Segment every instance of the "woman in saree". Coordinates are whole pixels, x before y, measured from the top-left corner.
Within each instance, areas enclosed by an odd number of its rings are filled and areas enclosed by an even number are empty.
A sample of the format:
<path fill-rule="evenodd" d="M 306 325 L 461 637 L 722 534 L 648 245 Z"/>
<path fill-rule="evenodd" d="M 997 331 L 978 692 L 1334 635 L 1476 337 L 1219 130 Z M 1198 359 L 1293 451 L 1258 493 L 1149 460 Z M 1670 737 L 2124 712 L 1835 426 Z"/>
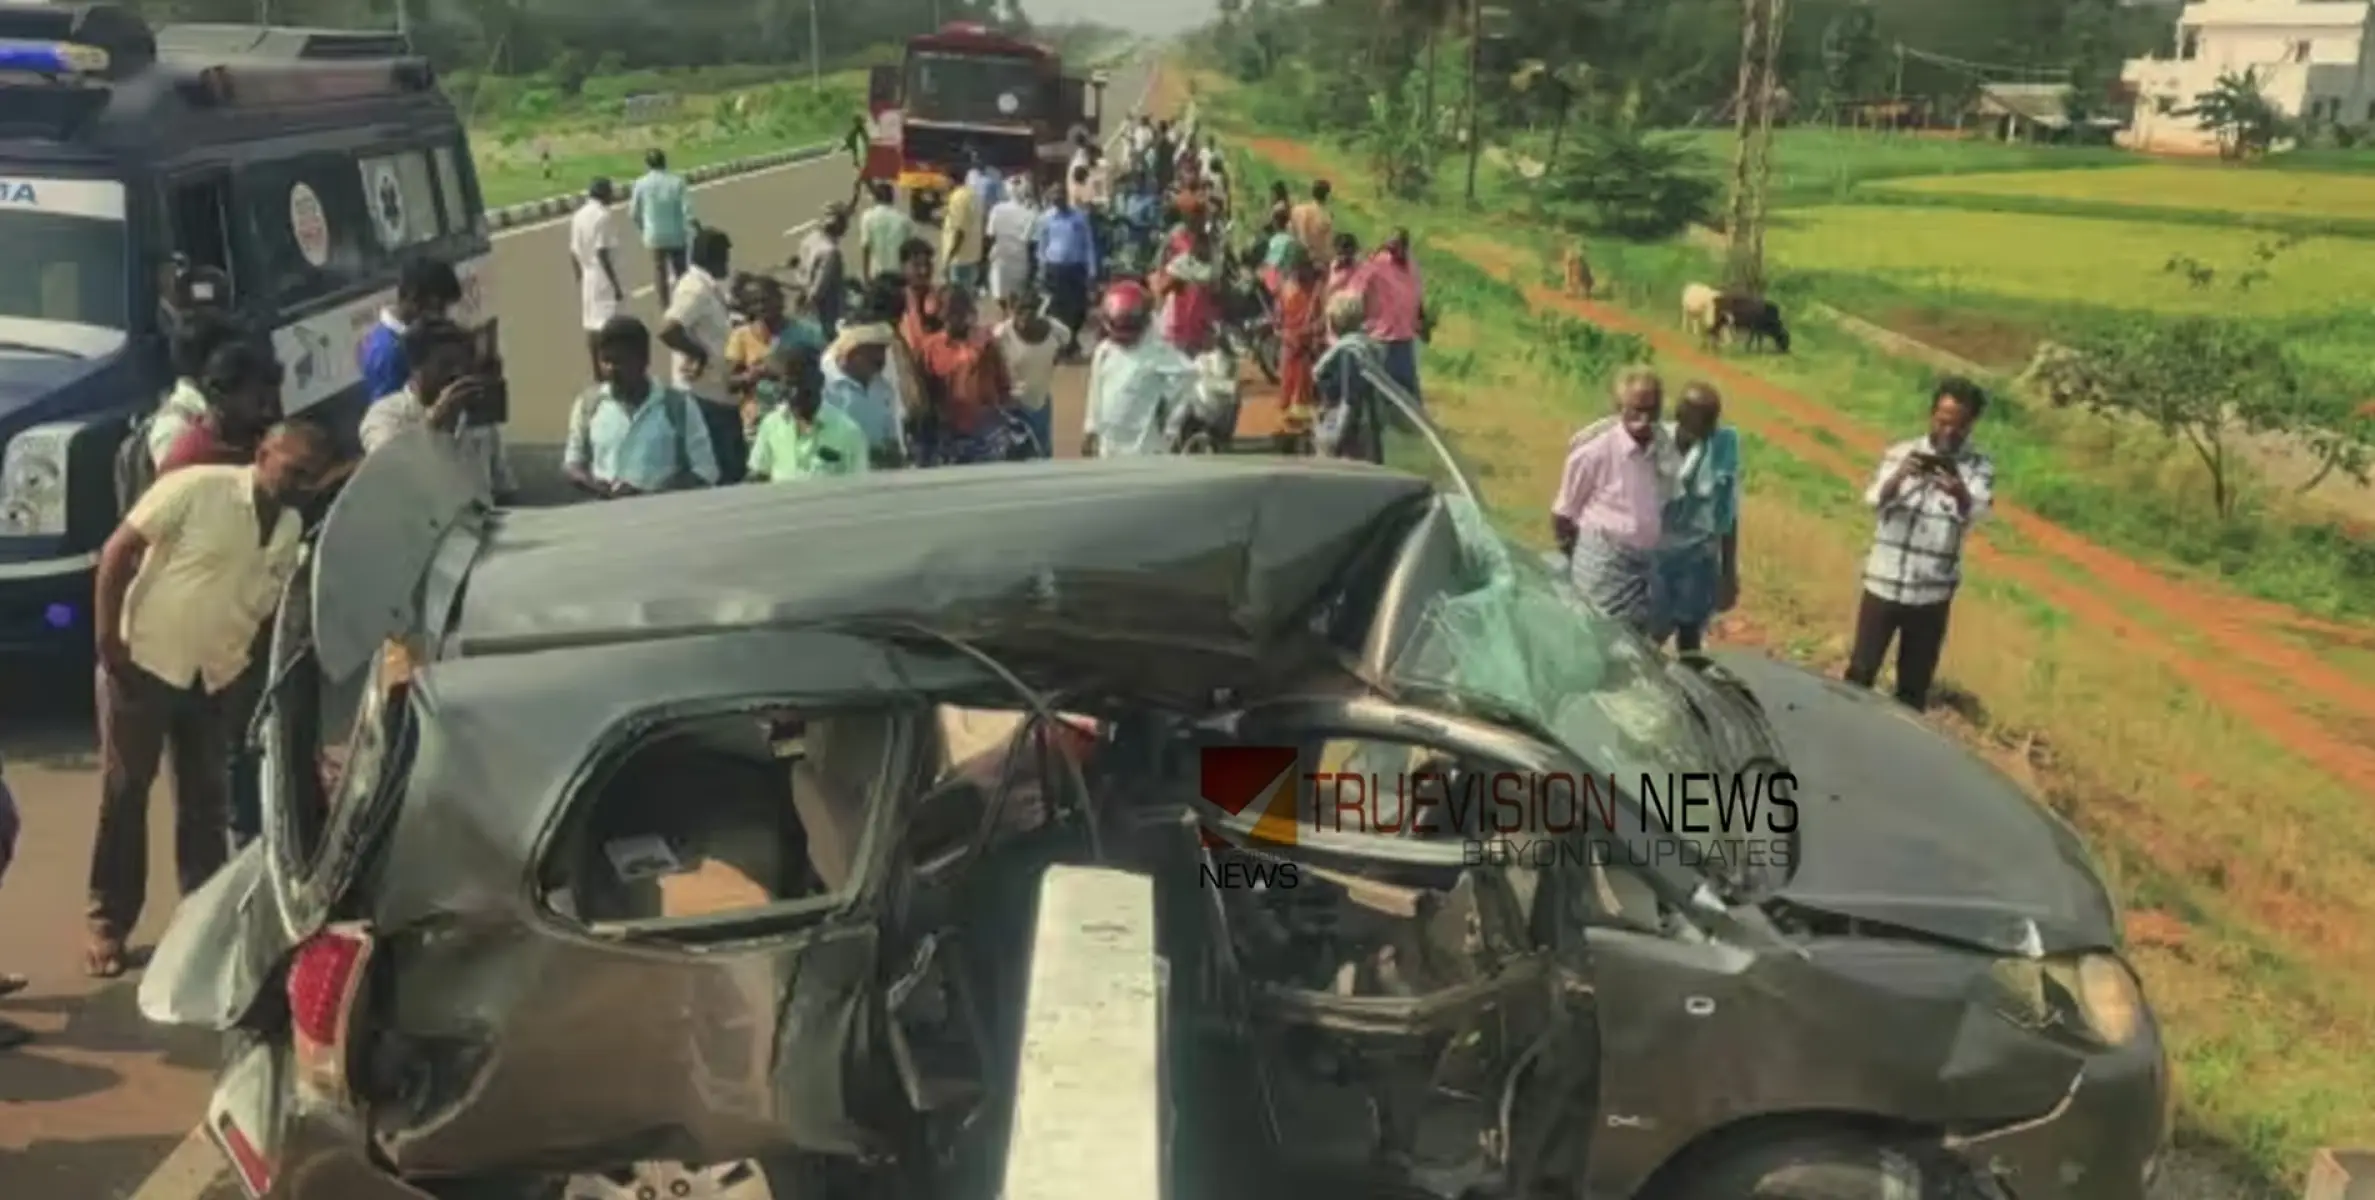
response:
<path fill-rule="evenodd" d="M 1282 421 L 1279 438 L 1288 453 L 1308 452 L 1317 395 L 1316 365 L 1326 343 L 1326 296 L 1321 273 L 1299 244 L 1287 237 L 1280 258 L 1277 319 L 1279 323 Z"/>
<path fill-rule="evenodd" d="M 1663 507 L 1657 569 L 1660 598 L 1666 609 L 1660 624 L 1673 636 L 1678 653 L 1691 654 L 1701 651 L 1707 626 L 1715 615 L 1732 609 L 1737 597 L 1737 538 L 1741 482 L 1741 457 L 1737 432 L 1721 422 L 1721 398 L 1714 388 L 1696 381 L 1683 389 L 1673 421 L 1666 430 L 1677 458 Z"/>

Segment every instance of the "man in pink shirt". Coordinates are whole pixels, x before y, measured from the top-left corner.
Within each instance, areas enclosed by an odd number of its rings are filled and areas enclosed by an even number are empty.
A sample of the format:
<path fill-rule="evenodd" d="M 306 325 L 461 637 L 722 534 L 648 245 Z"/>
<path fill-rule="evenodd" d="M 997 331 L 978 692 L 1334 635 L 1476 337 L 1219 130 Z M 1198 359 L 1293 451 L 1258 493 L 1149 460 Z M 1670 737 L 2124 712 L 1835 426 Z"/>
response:
<path fill-rule="evenodd" d="M 1363 295 L 1368 315 L 1367 334 L 1382 347 L 1386 374 L 1408 392 L 1414 402 L 1421 399 L 1416 350 L 1418 343 L 1427 337 L 1431 321 L 1425 307 L 1421 276 L 1410 256 L 1410 236 L 1407 229 L 1397 228 L 1374 256 L 1362 267 L 1356 282 Z"/>
<path fill-rule="evenodd" d="M 1660 435 L 1663 384 L 1648 368 L 1634 367 L 1621 374 L 1615 384 L 1616 418 L 1585 429 L 1571 442 L 1560 486 L 1551 506 L 1553 531 L 1577 589 L 1596 609 L 1655 639 L 1662 621 L 1653 555 L 1661 537 L 1664 490 L 1661 460 L 1665 442 Z"/>

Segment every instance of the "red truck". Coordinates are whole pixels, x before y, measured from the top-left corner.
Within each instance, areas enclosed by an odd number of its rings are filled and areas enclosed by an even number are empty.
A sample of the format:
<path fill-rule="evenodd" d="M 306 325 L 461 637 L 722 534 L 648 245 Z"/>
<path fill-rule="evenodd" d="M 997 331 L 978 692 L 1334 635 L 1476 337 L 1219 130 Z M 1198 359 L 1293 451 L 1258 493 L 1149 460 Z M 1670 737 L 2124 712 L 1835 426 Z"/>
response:
<path fill-rule="evenodd" d="M 1104 81 L 1102 73 L 1088 79 L 1064 74 L 1061 56 L 1053 47 L 967 23 L 951 23 L 936 32 L 910 38 L 901 64 L 872 69 L 868 102 L 870 145 L 863 178 L 890 181 L 907 194 L 916 219 L 931 222 L 972 152 L 1006 175 L 1028 173 L 1044 188 L 1061 182 L 1072 151 L 1070 139 L 1075 131 L 1099 132 Z"/>

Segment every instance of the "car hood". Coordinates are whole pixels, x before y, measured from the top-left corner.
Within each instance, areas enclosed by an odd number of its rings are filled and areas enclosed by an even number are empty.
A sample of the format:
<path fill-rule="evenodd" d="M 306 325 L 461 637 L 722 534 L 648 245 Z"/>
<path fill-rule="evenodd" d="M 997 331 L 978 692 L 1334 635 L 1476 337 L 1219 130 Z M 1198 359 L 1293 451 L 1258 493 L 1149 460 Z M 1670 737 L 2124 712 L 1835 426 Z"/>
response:
<path fill-rule="evenodd" d="M 102 361 L 0 350 L 0 426 L 7 426 L 18 413 L 103 367 Z"/>
<path fill-rule="evenodd" d="M 1884 923 L 2009 954 L 2056 953 L 2118 945 L 2117 912 L 2092 857 L 2075 831 L 1997 769 L 1885 697 L 1760 656 L 1722 653 L 1716 662 L 1748 688 L 1764 711 L 1798 780 L 1799 838 L 1797 869 L 1775 898 L 1804 908 Z"/>

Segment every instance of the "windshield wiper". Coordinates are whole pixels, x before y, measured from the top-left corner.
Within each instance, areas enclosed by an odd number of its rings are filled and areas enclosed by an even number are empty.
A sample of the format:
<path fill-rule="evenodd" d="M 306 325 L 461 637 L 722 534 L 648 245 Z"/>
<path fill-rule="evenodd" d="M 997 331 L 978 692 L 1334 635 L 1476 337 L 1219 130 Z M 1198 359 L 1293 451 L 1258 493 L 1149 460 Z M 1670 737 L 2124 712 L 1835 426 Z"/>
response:
<path fill-rule="evenodd" d="M 84 356 L 65 349 L 5 339 L 0 339 L 0 350 L 26 351 L 50 356 L 80 359 Z"/>

